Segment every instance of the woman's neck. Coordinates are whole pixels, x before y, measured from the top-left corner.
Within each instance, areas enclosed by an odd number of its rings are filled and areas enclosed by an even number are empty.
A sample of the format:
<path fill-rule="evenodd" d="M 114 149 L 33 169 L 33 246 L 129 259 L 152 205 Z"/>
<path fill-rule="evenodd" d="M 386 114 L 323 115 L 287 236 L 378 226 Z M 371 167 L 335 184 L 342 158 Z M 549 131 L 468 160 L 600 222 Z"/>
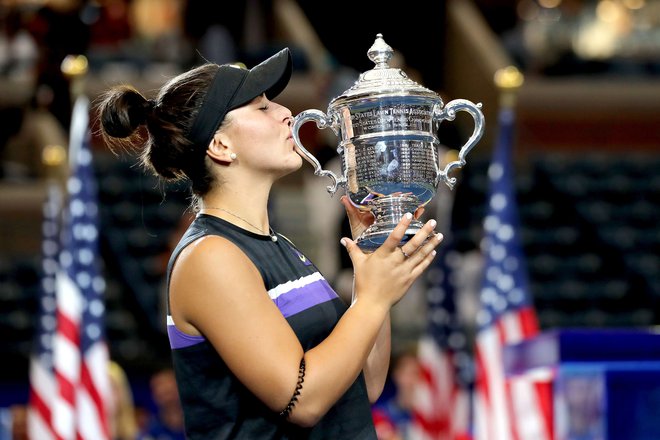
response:
<path fill-rule="evenodd" d="M 220 217 L 243 228 L 253 230 L 261 233 L 265 235 L 269 234 L 270 227 L 268 215 L 268 193 L 264 194 L 257 191 L 239 190 L 233 191 L 229 188 L 223 188 L 223 191 L 212 191 L 201 199 L 201 203 L 199 204 L 200 212 Z"/>

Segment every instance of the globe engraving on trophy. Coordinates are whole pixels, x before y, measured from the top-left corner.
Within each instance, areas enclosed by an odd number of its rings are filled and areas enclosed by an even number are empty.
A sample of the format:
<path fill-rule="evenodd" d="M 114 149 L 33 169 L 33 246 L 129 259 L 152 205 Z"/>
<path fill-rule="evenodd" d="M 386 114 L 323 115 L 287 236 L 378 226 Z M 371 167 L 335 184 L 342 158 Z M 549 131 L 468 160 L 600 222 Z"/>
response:
<path fill-rule="evenodd" d="M 466 165 L 465 156 L 480 139 L 485 126 L 480 106 L 463 99 L 452 100 L 445 107 L 438 94 L 415 83 L 400 69 L 390 68 L 388 62 L 393 52 L 379 33 L 367 54 L 375 64 L 375 68 L 363 73 L 352 87 L 329 103 L 327 114 L 317 110 L 305 110 L 295 117 L 292 132 L 299 153 L 314 166 L 316 175 L 330 177 L 334 183 L 327 190 L 333 195 L 340 186 L 344 187 L 351 202 L 360 209 L 371 211 L 375 218 L 374 222 L 356 241 L 364 251 L 373 251 L 379 247 L 405 214 L 427 204 L 435 195 L 439 182 L 444 181 L 451 189 L 457 179 L 449 176 L 451 171 Z M 342 176 L 336 176 L 333 172 L 322 169 L 319 162 L 301 143 L 298 131 L 303 124 L 314 120 L 319 129 L 331 128 L 340 140 L 337 149 L 342 161 Z M 457 111 L 465 111 L 475 119 L 474 132 L 460 150 L 458 160 L 448 164 L 441 170 L 439 165 L 437 127 L 444 120 L 454 120 Z M 423 225 L 415 219 L 406 232 L 402 244 L 415 234 Z"/>

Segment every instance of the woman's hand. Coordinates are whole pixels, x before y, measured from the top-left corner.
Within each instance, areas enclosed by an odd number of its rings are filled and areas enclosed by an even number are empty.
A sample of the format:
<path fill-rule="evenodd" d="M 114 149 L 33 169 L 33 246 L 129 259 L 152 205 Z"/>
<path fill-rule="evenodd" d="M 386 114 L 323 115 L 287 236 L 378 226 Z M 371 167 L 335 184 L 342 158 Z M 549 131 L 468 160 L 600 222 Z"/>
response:
<path fill-rule="evenodd" d="M 417 234 L 401 247 L 398 247 L 413 218 L 412 214 L 406 214 L 379 248 L 372 253 L 364 253 L 353 240 L 343 237 L 341 241 L 346 247 L 354 267 L 355 277 L 355 289 L 354 294 L 357 300 L 364 299 L 389 308 L 399 301 L 413 283 L 430 264 L 436 253 L 435 249 L 442 239 L 442 234 L 434 234 L 435 220 L 429 220 Z"/>
<path fill-rule="evenodd" d="M 355 240 L 370 226 L 374 223 L 374 215 L 369 211 L 363 211 L 354 206 L 346 195 L 340 197 L 340 201 L 344 206 L 348 217 L 352 235 L 352 239 Z M 420 218 L 424 211 L 424 207 L 419 207 L 414 214 L 415 219 Z"/>
<path fill-rule="evenodd" d="M 362 211 L 352 204 L 348 197 L 345 195 L 340 198 L 341 203 L 344 205 L 349 221 L 353 240 L 357 239 L 374 221 L 374 215 L 369 211 Z"/>

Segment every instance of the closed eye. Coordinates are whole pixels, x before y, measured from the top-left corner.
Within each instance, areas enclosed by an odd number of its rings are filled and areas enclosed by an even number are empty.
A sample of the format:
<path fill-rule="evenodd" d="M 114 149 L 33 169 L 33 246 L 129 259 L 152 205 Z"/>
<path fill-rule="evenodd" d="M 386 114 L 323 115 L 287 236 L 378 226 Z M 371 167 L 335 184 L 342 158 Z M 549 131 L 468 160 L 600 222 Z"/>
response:
<path fill-rule="evenodd" d="M 265 111 L 269 109 L 269 106 L 270 102 L 265 95 L 266 94 L 262 94 L 262 95 L 254 99 L 258 100 L 257 104 L 260 104 L 259 110 Z"/>

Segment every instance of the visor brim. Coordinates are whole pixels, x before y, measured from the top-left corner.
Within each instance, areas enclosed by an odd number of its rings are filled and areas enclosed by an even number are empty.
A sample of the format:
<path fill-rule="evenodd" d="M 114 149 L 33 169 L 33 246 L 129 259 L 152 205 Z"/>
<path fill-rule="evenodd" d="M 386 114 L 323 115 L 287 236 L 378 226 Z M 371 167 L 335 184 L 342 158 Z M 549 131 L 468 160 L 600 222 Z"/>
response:
<path fill-rule="evenodd" d="M 264 93 L 268 99 L 273 99 L 281 93 L 287 85 L 290 79 L 292 71 L 292 59 L 289 49 L 285 48 L 269 58 L 249 70 L 245 79 L 229 105 L 228 110 L 234 109 L 246 104 Z"/>

